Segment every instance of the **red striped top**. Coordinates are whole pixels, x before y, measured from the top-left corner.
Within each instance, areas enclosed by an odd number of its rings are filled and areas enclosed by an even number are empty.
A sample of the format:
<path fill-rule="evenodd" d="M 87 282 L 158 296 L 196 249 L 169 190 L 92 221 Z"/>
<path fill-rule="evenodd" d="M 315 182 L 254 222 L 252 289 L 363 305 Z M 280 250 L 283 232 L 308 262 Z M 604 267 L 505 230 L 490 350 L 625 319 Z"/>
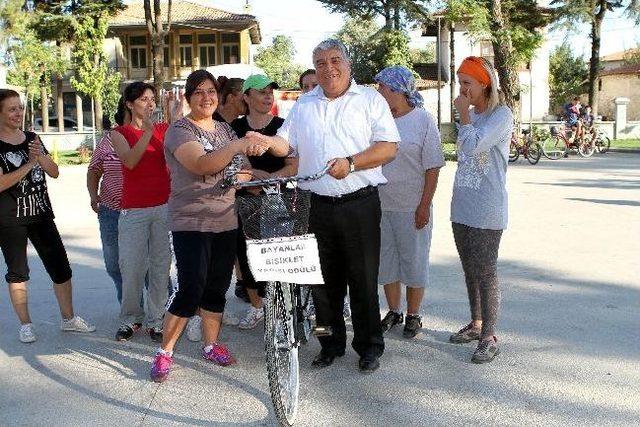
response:
<path fill-rule="evenodd" d="M 102 174 L 99 191 L 100 203 L 110 209 L 117 210 L 121 209 L 123 179 L 122 172 L 122 164 L 115 152 L 112 145 L 110 132 L 106 132 L 97 145 L 92 155 L 91 161 L 89 165 L 89 169 L 98 171 Z"/>

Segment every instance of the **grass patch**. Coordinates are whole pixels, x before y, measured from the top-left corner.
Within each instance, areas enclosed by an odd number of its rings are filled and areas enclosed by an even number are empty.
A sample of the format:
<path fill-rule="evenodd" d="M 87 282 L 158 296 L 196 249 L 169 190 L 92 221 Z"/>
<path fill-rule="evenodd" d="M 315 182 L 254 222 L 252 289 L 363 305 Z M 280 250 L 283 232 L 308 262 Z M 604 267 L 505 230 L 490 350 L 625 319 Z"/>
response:
<path fill-rule="evenodd" d="M 86 152 L 82 154 L 77 150 L 65 150 L 58 152 L 58 166 L 88 164 L 90 160 L 90 151 L 87 156 Z"/>
<path fill-rule="evenodd" d="M 450 161 L 457 161 L 456 146 L 455 142 L 443 142 L 442 144 L 445 160 Z"/>
<path fill-rule="evenodd" d="M 623 140 L 620 139 L 616 140 L 612 140 L 611 143 L 611 147 L 613 148 L 630 149 L 640 149 L 640 139 L 625 139 Z"/>

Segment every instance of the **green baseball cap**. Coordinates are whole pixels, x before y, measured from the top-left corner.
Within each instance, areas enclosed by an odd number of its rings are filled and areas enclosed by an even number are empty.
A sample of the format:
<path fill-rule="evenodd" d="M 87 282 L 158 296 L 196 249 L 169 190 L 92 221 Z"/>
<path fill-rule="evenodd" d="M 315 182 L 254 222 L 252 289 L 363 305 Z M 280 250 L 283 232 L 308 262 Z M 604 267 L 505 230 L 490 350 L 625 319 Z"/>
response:
<path fill-rule="evenodd" d="M 256 74 L 248 77 L 244 82 L 242 88 L 243 93 L 250 89 L 262 90 L 268 86 L 270 86 L 274 89 L 278 89 L 279 85 L 275 82 L 266 76 L 264 75 Z"/>

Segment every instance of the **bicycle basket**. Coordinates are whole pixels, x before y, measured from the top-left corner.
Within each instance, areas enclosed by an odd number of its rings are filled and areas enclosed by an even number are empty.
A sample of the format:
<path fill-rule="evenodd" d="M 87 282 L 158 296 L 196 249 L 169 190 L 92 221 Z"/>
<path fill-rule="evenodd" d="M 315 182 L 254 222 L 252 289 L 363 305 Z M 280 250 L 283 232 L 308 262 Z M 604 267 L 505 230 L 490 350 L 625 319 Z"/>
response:
<path fill-rule="evenodd" d="M 237 207 L 245 237 L 249 239 L 265 239 L 277 237 L 287 237 L 306 234 L 308 230 L 308 222 L 310 206 L 310 192 L 297 189 L 276 194 L 245 195 L 237 197 Z"/>

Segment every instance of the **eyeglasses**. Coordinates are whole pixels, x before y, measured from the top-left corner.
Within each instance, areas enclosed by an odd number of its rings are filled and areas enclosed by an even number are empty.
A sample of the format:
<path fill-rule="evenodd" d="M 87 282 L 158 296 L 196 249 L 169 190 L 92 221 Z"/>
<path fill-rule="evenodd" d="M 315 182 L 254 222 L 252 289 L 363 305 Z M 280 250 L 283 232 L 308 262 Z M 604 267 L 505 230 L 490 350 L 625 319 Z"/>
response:
<path fill-rule="evenodd" d="M 140 101 L 144 103 L 153 102 L 155 102 L 155 97 L 141 97 L 137 99 L 136 100 L 136 101 Z"/>
<path fill-rule="evenodd" d="M 211 89 L 204 90 L 200 89 L 194 90 L 193 95 L 200 97 L 204 96 L 206 94 L 209 96 L 216 96 L 217 94 L 217 92 L 215 88 L 209 88 Z"/>

